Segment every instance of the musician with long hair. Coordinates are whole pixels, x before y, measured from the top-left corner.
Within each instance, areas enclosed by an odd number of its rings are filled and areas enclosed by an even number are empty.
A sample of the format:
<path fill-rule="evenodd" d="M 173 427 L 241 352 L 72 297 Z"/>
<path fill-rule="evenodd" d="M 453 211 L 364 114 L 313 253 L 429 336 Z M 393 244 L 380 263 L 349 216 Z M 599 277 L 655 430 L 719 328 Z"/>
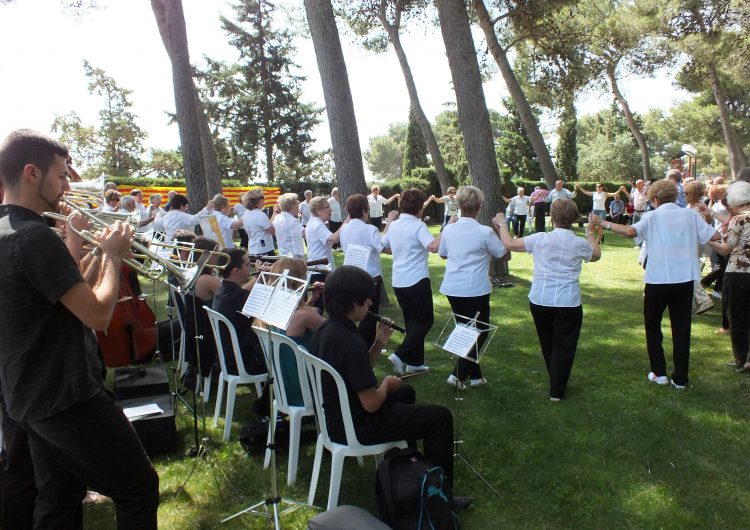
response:
<path fill-rule="evenodd" d="M 510 235 L 502 214 L 498 214 L 499 225 L 498 229 L 501 240 L 507 249 L 516 252 L 527 252 L 532 254 L 534 262 L 533 278 L 529 295 L 531 313 L 533 317 L 549 378 L 549 396 L 551 401 L 558 402 L 564 397 L 575 356 L 582 323 L 583 315 L 579 278 L 583 261 L 592 262 L 600 260 L 601 252 L 593 225 L 588 225 L 585 239 L 576 236 L 571 227 L 579 217 L 577 206 L 571 199 L 557 198 L 551 203 L 550 212 L 553 228 L 552 232 L 540 232 L 514 240 Z"/>
<path fill-rule="evenodd" d="M 371 312 L 379 313 L 381 291 L 383 282 L 380 254 L 385 251 L 390 252 L 384 248 L 379 231 L 379 226 L 368 222 L 369 215 L 370 199 L 358 194 L 348 196 L 346 206 L 350 221 L 341 228 L 341 243 L 345 256 L 349 245 L 360 245 L 370 250 L 366 265 L 366 270 L 373 278 L 375 286 L 371 301 Z M 366 344 L 370 344 L 374 341 L 377 321 L 372 316 L 368 315 L 359 323 L 358 330 Z M 378 186 L 373 186 L 374 191 Z"/>
<path fill-rule="evenodd" d="M 93 289 L 82 278 L 75 259 L 57 235 L 47 227 L 41 214 L 45 211 L 56 211 L 64 192 L 69 190 L 66 148 L 54 140 L 31 130 L 16 130 L 0 146 L 0 175 L 6 196 L 0 210 L 0 258 L 3 264 L 0 280 L 0 370 L 0 385 L 10 417 L 20 423 L 28 435 L 38 490 L 34 516 L 36 528 L 82 528 L 81 503 L 88 485 L 114 500 L 119 528 L 157 529 L 158 478 L 132 426 L 104 386 L 102 376 L 104 368 L 92 329 L 106 330 L 118 296 L 121 259 L 129 253 L 133 234 L 131 227 L 117 222 L 98 236 L 101 252 L 99 280 Z M 82 243 L 69 231 L 69 246 Z"/>
<path fill-rule="evenodd" d="M 460 186 L 455 197 L 463 215 L 457 222 L 447 225 L 443 231 L 438 251 L 439 256 L 447 260 L 444 278 L 439 291 L 447 297 L 453 313 L 471 319 L 477 318 L 478 322 L 488 323 L 490 315 L 490 297 L 492 286 L 489 276 L 490 257 L 500 258 L 507 251 L 491 227 L 480 225 L 476 219 L 484 199 L 484 194 L 480 189 L 473 186 Z M 465 359 L 458 359 L 457 364 L 447 381 L 449 385 L 460 388 L 464 386 L 463 381 L 469 376 L 472 388 L 487 384 L 479 364 Z M 486 330 L 480 334 L 475 348 L 469 355 L 475 360 L 487 337 Z M 493 223 L 497 229 L 500 216 L 493 218 Z M 483 324 L 477 323 L 477 329 L 483 329 Z"/>
<path fill-rule="evenodd" d="M 430 369 L 424 363 L 424 340 L 434 321 L 432 293 L 428 267 L 428 254 L 437 252 L 440 242 L 440 236 L 434 238 L 421 218 L 425 201 L 424 193 L 417 189 L 409 189 L 401 194 L 399 200 L 400 216 L 389 223 L 388 229 L 381 238 L 383 246 L 391 249 L 393 255 L 392 280 L 395 295 L 402 310 L 406 331 L 403 342 L 389 358 L 397 374 L 412 373 Z"/>

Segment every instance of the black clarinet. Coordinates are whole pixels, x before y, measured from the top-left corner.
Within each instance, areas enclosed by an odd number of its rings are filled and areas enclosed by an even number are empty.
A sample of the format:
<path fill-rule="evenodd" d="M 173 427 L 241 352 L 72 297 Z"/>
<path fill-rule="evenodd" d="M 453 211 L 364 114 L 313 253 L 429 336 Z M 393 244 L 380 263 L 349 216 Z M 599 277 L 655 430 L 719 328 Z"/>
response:
<path fill-rule="evenodd" d="M 368 315 L 376 320 L 381 323 L 393 329 L 402 333 L 405 333 L 406 329 L 402 327 L 388 319 L 380 315 L 370 311 L 368 311 Z"/>

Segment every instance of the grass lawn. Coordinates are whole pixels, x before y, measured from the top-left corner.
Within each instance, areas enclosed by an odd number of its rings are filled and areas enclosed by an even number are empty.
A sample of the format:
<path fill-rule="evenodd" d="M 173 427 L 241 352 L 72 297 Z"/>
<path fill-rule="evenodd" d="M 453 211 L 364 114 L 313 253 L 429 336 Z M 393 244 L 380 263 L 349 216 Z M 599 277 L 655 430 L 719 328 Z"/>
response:
<path fill-rule="evenodd" d="M 474 506 L 460 514 L 464 529 L 522 528 L 747 528 L 750 515 L 750 474 L 748 470 L 750 379 L 724 366 L 732 356 L 728 337 L 713 333 L 720 325 L 720 306 L 693 320 L 690 388 L 681 392 L 647 383 L 648 364 L 642 318 L 642 275 L 631 241 L 607 234 L 601 261 L 584 265 L 581 277 L 585 318 L 566 398 L 560 403 L 550 403 L 547 394 L 548 380 L 526 299 L 533 266 L 529 254 L 515 254 L 509 264 L 515 288 L 494 289 L 491 302 L 491 321 L 500 327 L 482 363 L 489 386 L 467 390 L 459 403 L 445 381 L 453 363 L 449 355 L 429 344 L 426 357 L 433 373 L 411 380 L 420 403 L 440 403 L 451 408 L 467 455 L 502 495 L 497 498 L 459 462 L 456 466 L 456 494 L 474 496 Z M 240 427 L 255 418 L 250 408 L 255 396 L 248 388 L 238 395 L 231 441 L 221 444 L 222 423 L 212 429 L 213 397 L 206 410 L 210 451 L 207 459 L 199 462 L 184 491 L 180 490 L 195 462 L 179 455 L 192 444 L 191 417 L 182 405 L 178 407 L 178 435 L 183 439 L 179 454 L 154 459 L 161 481 L 160 529 L 269 528 L 268 521 L 246 516 L 220 526 L 218 520 L 269 495 L 271 478 L 260 457 L 247 457 L 237 440 Z M 354 504 L 375 512 L 373 459 L 368 459 L 362 469 L 349 458 L 344 470 L 339 504 Z M 296 486 L 286 487 L 286 451 L 279 456 L 278 482 L 281 496 L 300 501 L 306 500 L 315 445 L 303 446 Z M 435 321 L 429 341 L 435 340 L 450 313 L 447 301 L 438 291 L 444 268 L 441 258 L 431 255 L 430 266 L 435 296 Z M 115 529 L 113 505 L 106 502 L 85 508 L 86 529 Z M 326 506 L 330 457 L 325 456 L 315 504 Z M 302 528 L 315 510 L 309 508 L 281 519 L 284 528 Z M 381 307 L 381 313 L 402 321 L 390 287 L 391 307 Z M 379 377 L 390 373 L 390 364 L 384 358 L 376 370 Z M 672 354 L 668 325 L 664 328 L 667 353 Z M 382 256 L 386 277 L 390 275 L 390 256 Z"/>

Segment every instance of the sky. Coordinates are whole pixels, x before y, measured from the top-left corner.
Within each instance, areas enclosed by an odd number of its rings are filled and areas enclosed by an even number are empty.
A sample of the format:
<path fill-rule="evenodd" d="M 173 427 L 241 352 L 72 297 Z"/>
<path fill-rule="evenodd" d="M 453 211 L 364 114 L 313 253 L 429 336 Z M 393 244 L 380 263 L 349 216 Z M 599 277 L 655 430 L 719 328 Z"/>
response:
<path fill-rule="evenodd" d="M 103 101 L 88 92 L 82 64 L 84 59 L 114 78 L 119 85 L 132 91 L 131 99 L 138 123 L 148 134 L 146 148 L 173 149 L 179 144 L 177 125 L 169 125 L 167 113 L 174 112 L 174 98 L 170 65 L 148 0 L 99 0 L 96 8 L 78 17 L 62 10 L 60 0 L 16 0 L 0 9 L 0 139 L 15 129 L 25 127 L 49 133 L 55 116 L 75 111 L 86 125 L 95 124 Z M 363 50 L 339 22 L 341 37 L 354 103 L 361 146 L 364 153 L 371 137 L 385 134 L 390 123 L 408 121 L 409 101 L 400 68 L 393 50 L 379 55 Z M 455 100 L 440 30 L 436 27 L 415 29 L 402 37 L 425 113 L 431 119 Z M 183 0 L 191 61 L 200 66 L 204 56 L 231 61 L 237 58 L 236 51 L 227 43 L 218 18 L 220 13 L 231 18 L 233 9 L 223 0 Z M 663 71 L 656 79 L 624 79 L 621 88 L 634 111 L 645 113 L 651 108 L 666 109 L 690 95 L 672 86 Z M 312 42 L 300 37 L 295 60 L 300 68 L 299 73 L 307 78 L 302 87 L 304 101 L 323 107 L 324 100 Z M 590 93 L 580 96 L 577 102 L 579 115 L 589 114 L 611 105 L 611 94 L 604 92 Z M 488 108 L 503 109 L 500 100 L 508 93 L 498 72 L 484 87 Z M 315 149 L 329 148 L 331 143 L 324 112 L 322 122 L 314 131 Z M 303 18 L 302 0 L 278 0 L 277 5 L 288 5 Z M 546 119 L 541 125 L 548 142 L 554 133 L 555 123 Z M 479 34 L 475 31 L 475 46 L 484 46 Z"/>

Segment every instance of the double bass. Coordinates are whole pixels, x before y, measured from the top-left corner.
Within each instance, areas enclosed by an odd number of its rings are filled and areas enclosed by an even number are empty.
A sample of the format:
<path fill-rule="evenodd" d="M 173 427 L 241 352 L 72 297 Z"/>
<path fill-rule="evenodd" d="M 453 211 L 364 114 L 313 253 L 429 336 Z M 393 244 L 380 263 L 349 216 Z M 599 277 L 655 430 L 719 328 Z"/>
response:
<path fill-rule="evenodd" d="M 111 367 L 118 367 L 134 363 L 146 359 L 155 353 L 157 340 L 156 320 L 155 315 L 146 302 L 140 297 L 141 293 L 136 272 L 127 265 L 123 264 L 120 271 L 121 277 L 119 294 L 110 323 L 106 331 L 96 333 L 106 366 Z"/>

